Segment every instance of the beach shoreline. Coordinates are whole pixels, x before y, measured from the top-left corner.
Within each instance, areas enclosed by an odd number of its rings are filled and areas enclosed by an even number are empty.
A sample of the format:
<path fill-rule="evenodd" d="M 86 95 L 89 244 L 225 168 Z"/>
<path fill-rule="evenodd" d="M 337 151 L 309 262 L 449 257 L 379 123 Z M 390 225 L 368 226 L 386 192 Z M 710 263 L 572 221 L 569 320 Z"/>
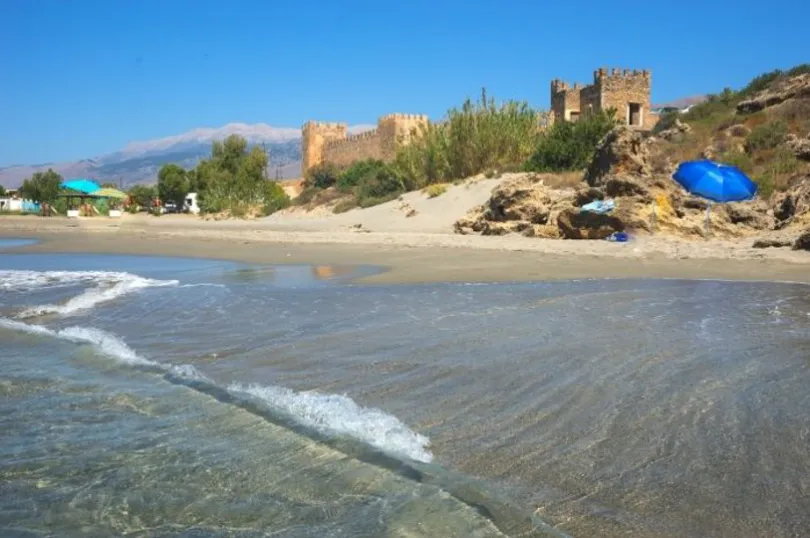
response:
<path fill-rule="evenodd" d="M 782 249 L 754 249 L 749 247 L 751 239 L 736 241 L 679 241 L 661 236 L 639 237 L 626 244 L 603 241 L 567 241 L 505 236 L 487 237 L 440 233 L 379 233 L 350 230 L 308 231 L 281 230 L 261 221 L 208 221 L 180 217 L 70 220 L 55 218 L 44 219 L 30 216 L 0 218 L 0 237 L 37 239 L 37 244 L 7 249 L 3 253 L 96 253 L 170 256 L 227 260 L 255 264 L 371 265 L 386 268 L 384 272 L 358 279 L 365 284 L 398 284 L 452 282 L 516 282 L 603 278 L 704 279 L 801 282 L 810 283 L 810 254 Z"/>

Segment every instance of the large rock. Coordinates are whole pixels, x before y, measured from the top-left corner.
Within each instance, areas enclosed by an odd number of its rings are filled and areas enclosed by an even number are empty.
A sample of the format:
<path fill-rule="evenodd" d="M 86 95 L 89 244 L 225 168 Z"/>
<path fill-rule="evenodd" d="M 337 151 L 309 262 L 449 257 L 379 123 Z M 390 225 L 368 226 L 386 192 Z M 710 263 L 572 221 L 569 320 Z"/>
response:
<path fill-rule="evenodd" d="M 792 247 L 793 250 L 803 250 L 810 251 L 810 228 L 801 233 L 794 243 Z"/>
<path fill-rule="evenodd" d="M 750 134 L 751 130 L 750 128 L 743 124 L 736 124 L 727 128 L 725 132 L 727 136 L 731 137 L 742 138 L 746 138 Z"/>
<path fill-rule="evenodd" d="M 604 239 L 611 235 L 612 233 L 625 230 L 625 225 L 623 221 L 617 217 L 609 213 L 604 215 L 587 212 L 583 212 L 577 208 L 571 208 L 563 211 L 558 215 L 557 220 L 558 226 L 562 237 L 566 239 Z"/>
<path fill-rule="evenodd" d="M 681 120 L 676 118 L 672 127 L 669 128 L 658 133 L 658 136 L 663 139 L 669 141 L 675 141 L 683 138 L 692 132 L 692 128 L 688 124 L 681 122 Z"/>
<path fill-rule="evenodd" d="M 768 230 L 773 229 L 775 222 L 773 217 L 768 214 L 768 209 L 765 203 L 760 201 L 754 203 L 724 204 L 723 207 L 731 224 L 741 225 L 754 230 Z"/>
<path fill-rule="evenodd" d="M 649 150 L 638 132 L 626 126 L 617 126 L 608 133 L 600 142 L 595 152 L 594 157 L 586 172 L 585 179 L 590 186 L 595 187 L 603 186 L 609 177 L 625 177 L 629 176 L 642 177 L 650 175 L 651 171 Z"/>
<path fill-rule="evenodd" d="M 791 134 L 786 137 L 785 146 L 799 159 L 807 161 L 810 161 L 810 134 L 805 138 L 799 138 Z"/>
<path fill-rule="evenodd" d="M 780 248 L 792 246 L 794 243 L 794 241 L 789 239 L 778 237 L 774 237 L 772 238 L 763 238 L 755 240 L 751 248 L 761 249 L 770 248 Z"/>
<path fill-rule="evenodd" d="M 792 77 L 788 77 L 778 80 L 773 83 L 766 89 L 757 94 L 750 99 L 742 101 L 737 105 L 737 111 L 741 113 L 750 113 L 759 111 L 772 106 L 780 104 L 788 100 L 798 98 L 810 97 L 810 74 L 803 74 Z"/>
<path fill-rule="evenodd" d="M 574 202 L 574 205 L 581 207 L 582 206 L 597 200 L 601 200 L 605 199 L 605 192 L 599 188 L 591 187 L 585 187 L 576 191 Z"/>
<path fill-rule="evenodd" d="M 573 190 L 558 190 L 550 189 L 529 174 L 513 174 L 493 189 L 490 199 L 485 203 L 475 208 L 464 217 L 455 222 L 454 229 L 458 234 L 478 233 L 485 235 L 504 235 L 514 233 L 535 237 L 557 237 L 555 216 L 560 210 L 571 206 L 575 194 Z"/>
<path fill-rule="evenodd" d="M 649 193 L 649 189 L 645 186 L 635 179 L 624 177 L 611 177 L 606 180 L 604 189 L 607 196 L 614 197 L 637 196 L 648 197 Z"/>
<path fill-rule="evenodd" d="M 785 192 L 776 194 L 773 199 L 773 209 L 774 217 L 780 222 L 781 228 L 798 218 L 800 220 L 805 217 L 810 217 L 810 175 L 796 182 Z"/>

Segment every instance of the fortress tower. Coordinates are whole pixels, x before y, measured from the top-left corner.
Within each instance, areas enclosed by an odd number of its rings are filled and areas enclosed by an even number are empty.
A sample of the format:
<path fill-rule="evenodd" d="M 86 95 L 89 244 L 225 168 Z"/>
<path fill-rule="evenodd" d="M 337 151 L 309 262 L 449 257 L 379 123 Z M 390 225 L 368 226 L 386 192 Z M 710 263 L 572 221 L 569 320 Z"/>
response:
<path fill-rule="evenodd" d="M 346 132 L 347 128 L 345 124 L 337 123 L 325 123 L 309 121 L 302 126 L 302 173 L 308 169 L 321 163 L 323 158 L 323 147 L 327 141 L 346 139 Z"/>
<path fill-rule="evenodd" d="M 576 121 L 579 117 L 613 108 L 616 112 L 616 117 L 619 122 L 641 130 L 650 130 L 657 122 L 659 117 L 651 112 L 650 98 L 651 86 L 651 73 L 647 70 L 611 69 L 599 68 L 593 72 L 593 84 L 584 87 L 576 84 L 572 87 L 562 81 L 556 79 L 551 82 L 551 108 L 553 121 Z"/>

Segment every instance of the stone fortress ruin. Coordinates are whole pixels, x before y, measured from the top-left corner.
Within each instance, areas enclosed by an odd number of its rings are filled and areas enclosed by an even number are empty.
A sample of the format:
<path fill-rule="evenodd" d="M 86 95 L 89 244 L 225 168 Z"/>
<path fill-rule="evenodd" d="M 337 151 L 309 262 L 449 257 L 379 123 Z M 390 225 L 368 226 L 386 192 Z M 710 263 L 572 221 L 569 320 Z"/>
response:
<path fill-rule="evenodd" d="M 599 68 L 593 72 L 593 84 L 583 85 L 576 83 L 572 86 L 558 79 L 551 80 L 551 121 L 574 121 L 589 114 L 612 109 L 616 109 L 616 118 L 619 122 L 641 130 L 650 130 L 658 122 L 658 116 L 651 111 L 650 99 L 651 83 L 651 73 L 647 70 L 611 69 Z"/>
<path fill-rule="evenodd" d="M 376 129 L 352 135 L 347 134 L 347 125 L 342 123 L 324 123 L 309 121 L 302 126 L 302 172 L 304 173 L 312 167 L 324 163 L 330 163 L 339 166 L 347 166 L 359 160 L 370 159 L 378 159 L 389 163 L 394 159 L 398 147 L 408 144 L 421 127 L 430 121 L 426 115 L 394 113 L 379 118 Z"/>
<path fill-rule="evenodd" d="M 604 110 L 615 109 L 618 121 L 640 130 L 650 130 L 658 122 L 658 115 L 652 112 L 650 103 L 651 73 L 647 70 L 611 69 L 599 68 L 593 72 L 593 83 L 589 85 L 576 84 L 572 86 L 558 79 L 551 80 L 551 108 L 547 121 L 576 121 L 582 116 Z M 309 121 L 302 126 L 302 174 L 321 163 L 329 163 L 342 167 L 348 166 L 359 160 L 377 159 L 387 162 L 393 161 L 398 148 L 409 143 L 429 121 L 427 115 L 394 113 L 382 116 L 373 130 L 352 135 L 348 134 L 346 123 L 326 123 Z"/>

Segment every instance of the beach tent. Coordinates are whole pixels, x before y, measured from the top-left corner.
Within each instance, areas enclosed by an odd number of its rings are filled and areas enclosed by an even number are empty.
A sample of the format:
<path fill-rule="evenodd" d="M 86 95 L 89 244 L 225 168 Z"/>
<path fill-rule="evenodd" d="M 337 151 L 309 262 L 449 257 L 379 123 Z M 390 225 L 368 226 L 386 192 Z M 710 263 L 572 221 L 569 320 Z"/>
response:
<path fill-rule="evenodd" d="M 100 188 L 92 193 L 94 197 L 109 198 L 123 200 L 129 197 L 127 194 L 117 189 L 111 188 Z"/>
<path fill-rule="evenodd" d="M 91 180 L 83 178 L 65 180 L 60 186 L 62 188 L 85 194 L 93 194 L 101 188 L 98 184 Z"/>

